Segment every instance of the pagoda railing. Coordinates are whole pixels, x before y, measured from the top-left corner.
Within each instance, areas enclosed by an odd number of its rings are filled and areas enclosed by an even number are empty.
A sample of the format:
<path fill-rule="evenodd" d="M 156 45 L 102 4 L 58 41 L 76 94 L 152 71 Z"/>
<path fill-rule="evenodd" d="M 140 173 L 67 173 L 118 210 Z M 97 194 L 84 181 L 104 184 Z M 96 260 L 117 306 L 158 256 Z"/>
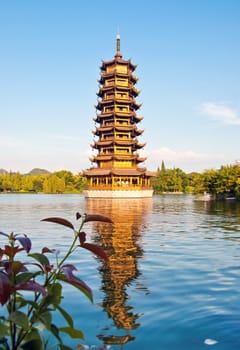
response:
<path fill-rule="evenodd" d="M 105 184 L 101 184 L 97 185 L 90 185 L 86 186 L 85 190 L 148 190 L 152 187 L 149 186 L 143 185 L 138 185 L 128 184 L 130 185 L 123 184 L 119 185 L 115 184 L 103 185 Z"/>

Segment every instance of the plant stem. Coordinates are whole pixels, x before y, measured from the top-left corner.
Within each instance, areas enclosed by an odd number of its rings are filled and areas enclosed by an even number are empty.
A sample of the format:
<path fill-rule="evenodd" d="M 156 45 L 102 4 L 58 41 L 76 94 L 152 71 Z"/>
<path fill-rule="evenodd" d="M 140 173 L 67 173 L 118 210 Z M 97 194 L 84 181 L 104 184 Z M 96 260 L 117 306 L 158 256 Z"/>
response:
<path fill-rule="evenodd" d="M 72 243 L 67 252 L 60 262 L 59 264 L 58 262 L 58 269 L 60 268 L 70 255 L 73 251 L 77 240 L 79 236 L 79 232 L 80 233 L 85 221 L 84 219 L 83 219 L 80 226 L 78 231 L 74 230 L 75 235 Z"/>

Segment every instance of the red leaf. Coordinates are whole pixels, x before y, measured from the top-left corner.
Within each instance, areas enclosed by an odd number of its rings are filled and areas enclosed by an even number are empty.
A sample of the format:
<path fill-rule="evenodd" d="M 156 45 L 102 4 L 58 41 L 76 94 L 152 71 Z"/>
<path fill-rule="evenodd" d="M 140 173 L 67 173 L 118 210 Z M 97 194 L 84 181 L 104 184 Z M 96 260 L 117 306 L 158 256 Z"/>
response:
<path fill-rule="evenodd" d="M 58 217 L 49 217 L 51 218 L 47 218 L 40 220 L 43 221 L 44 221 L 56 223 L 61 225 L 66 226 L 74 230 L 74 227 L 71 222 L 65 219 Z"/>
<path fill-rule="evenodd" d="M 41 285 L 33 281 L 29 281 L 29 282 L 22 283 L 15 286 L 15 290 L 24 290 L 38 292 L 44 295 L 48 294 L 47 293 L 44 287 Z"/>
<path fill-rule="evenodd" d="M 85 241 L 86 239 L 86 233 L 84 232 L 80 232 L 78 236 L 79 236 L 80 245 L 81 243 L 82 245 Z"/>
<path fill-rule="evenodd" d="M 26 236 L 22 237 L 16 237 L 15 239 L 20 242 L 20 243 L 26 252 L 27 252 L 28 254 L 31 249 L 32 243 L 31 245 L 31 240 Z"/>
<path fill-rule="evenodd" d="M 91 289 L 89 288 L 87 284 L 77 277 L 73 275 L 72 271 L 75 270 L 77 270 L 75 266 L 71 264 L 67 264 L 63 266 L 62 266 L 61 270 L 65 276 L 64 277 L 60 275 L 58 276 L 58 280 L 59 279 L 66 282 L 79 289 L 92 301 L 93 300 L 92 293 Z"/>
<path fill-rule="evenodd" d="M 76 220 L 79 220 L 81 217 L 81 215 L 78 211 L 76 214 Z"/>
<path fill-rule="evenodd" d="M 23 248 L 19 248 L 18 246 L 12 247 L 8 245 L 5 245 L 4 254 L 8 256 L 9 257 L 13 258 L 16 254 L 17 253 L 23 250 Z"/>
<path fill-rule="evenodd" d="M 112 220 L 109 218 L 105 216 L 97 214 L 86 214 L 85 216 L 85 220 L 84 220 L 85 222 L 92 221 L 100 221 L 105 222 L 112 223 Z"/>
<path fill-rule="evenodd" d="M 8 276 L 4 273 L 0 271 L 0 302 L 3 306 L 8 300 L 10 295 L 11 289 L 10 282 Z"/>
<path fill-rule="evenodd" d="M 82 242 L 81 247 L 86 249 L 89 250 L 95 254 L 99 257 L 105 260 L 106 261 L 108 261 L 108 257 L 105 252 L 102 248 L 96 245 L 89 243 L 83 243 Z"/>
<path fill-rule="evenodd" d="M 42 250 L 42 254 L 47 253 L 52 253 L 57 255 L 61 252 L 59 250 L 55 249 L 50 249 L 47 247 L 43 247 Z"/>
<path fill-rule="evenodd" d="M 47 247 L 43 247 L 41 252 L 42 254 L 47 253 L 52 253 L 52 250 Z"/>
<path fill-rule="evenodd" d="M 66 276 L 70 279 L 71 279 L 73 275 L 72 271 L 76 271 L 78 269 L 72 264 L 66 264 L 62 266 L 61 269 Z"/>

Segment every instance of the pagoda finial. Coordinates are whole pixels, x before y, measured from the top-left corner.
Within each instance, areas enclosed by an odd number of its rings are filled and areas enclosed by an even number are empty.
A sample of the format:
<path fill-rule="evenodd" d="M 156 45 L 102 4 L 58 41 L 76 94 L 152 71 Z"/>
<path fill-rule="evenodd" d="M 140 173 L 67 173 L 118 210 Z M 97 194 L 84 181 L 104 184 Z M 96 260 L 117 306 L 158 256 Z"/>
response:
<path fill-rule="evenodd" d="M 117 40 L 117 51 L 115 57 L 118 57 L 116 56 L 121 57 L 122 57 L 121 53 L 120 52 L 120 34 L 118 33 L 116 38 Z"/>

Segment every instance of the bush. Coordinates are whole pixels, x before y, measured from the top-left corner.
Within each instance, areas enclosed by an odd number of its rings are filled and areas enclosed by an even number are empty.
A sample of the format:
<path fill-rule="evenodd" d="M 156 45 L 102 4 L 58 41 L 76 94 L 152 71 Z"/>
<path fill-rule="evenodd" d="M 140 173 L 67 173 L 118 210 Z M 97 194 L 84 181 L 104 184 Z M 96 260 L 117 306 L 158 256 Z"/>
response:
<path fill-rule="evenodd" d="M 82 216 L 77 212 L 76 217 L 77 220 L 81 219 L 79 228 L 77 231 L 71 222 L 63 218 L 55 217 L 48 218 L 41 220 L 62 225 L 69 228 L 73 231 L 73 236 L 70 244 L 64 256 L 60 259 L 59 250 L 43 247 L 40 253 L 31 253 L 32 244 L 30 238 L 25 235 L 21 236 L 13 233 L 8 234 L 1 232 L 0 233 L 6 240 L 6 244 L 0 249 L 0 302 L 2 306 L 0 318 L 0 350 L 12 350 L 29 349 L 39 350 L 48 349 L 50 336 L 52 335 L 56 338 L 58 348 L 64 350 L 72 350 L 63 342 L 63 334 L 68 334 L 71 338 L 84 339 L 82 331 L 75 328 L 73 320 L 71 316 L 61 305 L 63 297 L 63 284 L 66 283 L 74 287 L 82 293 L 91 301 L 93 300 L 92 290 L 74 273 L 77 270 L 75 266 L 67 262 L 73 251 L 79 248 L 84 248 L 94 253 L 101 258 L 106 260 L 108 259 L 102 248 L 93 244 L 86 242 L 86 233 L 82 231 L 84 223 L 91 221 L 100 221 L 111 223 L 109 218 L 99 215 L 91 215 L 85 214 Z M 66 322 L 66 326 L 60 327 L 53 323 L 53 316 L 57 311 Z M 26 254 L 26 261 L 22 260 L 23 253 Z M 49 254 L 53 257 L 52 261 L 48 258 Z"/>

